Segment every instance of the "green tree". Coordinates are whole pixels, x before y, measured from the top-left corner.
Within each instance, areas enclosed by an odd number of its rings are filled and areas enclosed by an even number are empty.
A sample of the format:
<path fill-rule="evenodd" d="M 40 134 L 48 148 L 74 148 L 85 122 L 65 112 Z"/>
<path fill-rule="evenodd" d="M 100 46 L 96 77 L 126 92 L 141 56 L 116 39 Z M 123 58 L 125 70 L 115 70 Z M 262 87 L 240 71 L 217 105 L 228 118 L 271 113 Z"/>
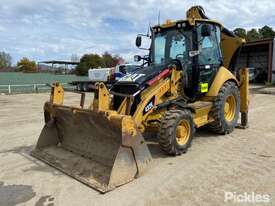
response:
<path fill-rule="evenodd" d="M 11 66 L 12 62 L 12 58 L 10 54 L 4 52 L 0 52 L 0 68 L 6 68 Z"/>
<path fill-rule="evenodd" d="M 97 54 L 86 54 L 80 59 L 80 63 L 76 68 L 76 73 L 79 75 L 87 75 L 89 69 L 92 68 L 96 68 L 104 66 L 104 64 L 102 58 Z"/>
<path fill-rule="evenodd" d="M 21 71 L 29 73 L 33 72 L 37 72 L 37 68 L 36 63 L 35 61 L 32 61 L 25 57 L 23 57 L 17 64 L 17 66 L 20 70 Z"/>
<path fill-rule="evenodd" d="M 238 36 L 245 39 L 247 38 L 246 30 L 243 28 L 236 28 L 236 30 L 235 28 L 233 32 Z"/>
<path fill-rule="evenodd" d="M 86 54 L 80 59 L 80 63 L 79 64 L 76 68 L 76 74 L 79 75 L 87 75 L 88 71 L 90 68 L 109 67 L 113 67 L 117 65 L 123 59 L 117 55 L 112 56 L 110 53 L 106 52 L 101 56 L 97 54 Z"/>
<path fill-rule="evenodd" d="M 254 28 L 253 28 L 247 32 L 247 39 L 246 40 L 248 41 L 252 41 L 261 39 L 261 36 L 258 31 Z"/>
<path fill-rule="evenodd" d="M 265 26 L 260 29 L 259 30 L 259 34 L 260 34 L 262 39 L 269 38 L 273 38 L 275 37 L 275 33 L 271 27 L 265 25 Z"/>
<path fill-rule="evenodd" d="M 252 28 L 251 30 L 247 31 L 243 28 L 235 28 L 233 32 L 240 37 L 244 38 L 248 41 L 252 41 L 257 40 L 269 38 L 275 38 L 275 31 L 272 29 L 273 28 L 266 25 L 261 28 L 257 30 L 258 29 Z"/>
<path fill-rule="evenodd" d="M 103 64 L 104 62 L 104 67 L 114 67 L 116 64 L 116 62 L 112 55 L 107 52 L 105 52 L 102 56 Z"/>

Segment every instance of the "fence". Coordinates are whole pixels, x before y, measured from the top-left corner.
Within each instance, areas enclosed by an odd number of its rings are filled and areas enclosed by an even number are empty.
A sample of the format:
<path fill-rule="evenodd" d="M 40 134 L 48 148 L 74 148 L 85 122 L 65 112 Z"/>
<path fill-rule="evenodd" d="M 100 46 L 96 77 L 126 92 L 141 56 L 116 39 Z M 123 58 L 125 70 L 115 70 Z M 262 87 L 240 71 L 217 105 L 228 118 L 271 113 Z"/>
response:
<path fill-rule="evenodd" d="M 10 94 L 27 93 L 34 93 L 45 92 L 50 91 L 51 86 L 48 84 L 20 84 L 16 85 L 0 85 L 0 95 L 1 93 L 6 94 Z M 72 89 L 75 87 L 66 83 L 61 83 L 64 88 L 68 89 Z"/>

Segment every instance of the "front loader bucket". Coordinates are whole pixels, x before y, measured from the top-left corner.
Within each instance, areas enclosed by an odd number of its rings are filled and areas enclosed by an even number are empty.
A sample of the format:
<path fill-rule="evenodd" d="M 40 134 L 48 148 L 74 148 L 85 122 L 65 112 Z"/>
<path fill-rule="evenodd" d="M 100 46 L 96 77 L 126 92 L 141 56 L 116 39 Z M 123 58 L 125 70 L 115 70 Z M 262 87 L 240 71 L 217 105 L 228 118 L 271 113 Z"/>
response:
<path fill-rule="evenodd" d="M 86 109 L 81 109 L 45 103 L 45 119 L 46 123 L 41 133 L 36 147 L 32 152 L 33 156 L 47 163 L 82 182 L 104 193 L 126 183 L 131 181 L 136 177 L 141 175 L 151 160 L 151 155 L 141 134 L 130 116 L 114 114 L 107 114 L 104 112 L 98 112 Z"/>

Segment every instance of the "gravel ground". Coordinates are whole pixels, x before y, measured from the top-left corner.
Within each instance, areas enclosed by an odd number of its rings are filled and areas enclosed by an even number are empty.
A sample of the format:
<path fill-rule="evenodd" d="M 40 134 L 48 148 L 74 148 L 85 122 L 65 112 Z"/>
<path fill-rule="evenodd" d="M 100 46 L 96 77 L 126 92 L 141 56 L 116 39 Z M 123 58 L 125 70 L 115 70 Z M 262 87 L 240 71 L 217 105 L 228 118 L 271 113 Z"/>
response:
<path fill-rule="evenodd" d="M 178 157 L 168 157 L 163 154 L 157 144 L 153 142 L 148 143 L 154 160 L 147 173 L 134 181 L 115 190 L 103 195 L 34 158 L 29 155 L 37 140 L 43 125 L 43 104 L 48 98 L 48 94 L 23 94 L 10 96 L 0 95 L 0 206 L 25 205 L 47 206 L 92 205 L 144 205 L 148 206 L 175 205 L 207 205 L 211 206 L 230 205 L 275 205 L 275 110 L 275 96 L 264 94 L 252 94 L 249 117 L 250 127 L 246 130 L 237 129 L 229 135 L 219 136 L 203 130 L 198 131 L 193 141 L 193 145 L 187 153 Z M 250 195 L 267 195 L 269 202 L 256 204 L 248 203 L 237 203 L 231 199 L 225 202 L 225 192 L 234 193 L 236 198 L 246 193 Z M 80 98 L 74 94 L 66 94 L 67 104 L 78 104 Z M 87 100 L 92 98 L 87 96 Z"/>

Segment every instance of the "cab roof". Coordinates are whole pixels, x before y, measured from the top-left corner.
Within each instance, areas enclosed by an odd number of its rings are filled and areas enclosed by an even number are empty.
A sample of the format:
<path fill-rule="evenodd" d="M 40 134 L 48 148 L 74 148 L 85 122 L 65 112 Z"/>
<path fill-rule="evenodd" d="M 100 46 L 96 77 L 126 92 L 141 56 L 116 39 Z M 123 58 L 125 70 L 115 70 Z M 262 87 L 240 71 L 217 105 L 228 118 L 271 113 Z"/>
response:
<path fill-rule="evenodd" d="M 190 19 L 185 19 L 187 20 L 166 20 L 166 22 L 164 24 L 156 25 L 152 28 L 159 28 L 163 29 L 170 28 L 174 27 L 180 24 L 184 24 L 193 26 L 194 25 L 198 22 L 203 22 L 213 24 L 215 24 L 221 27 L 222 28 L 224 28 L 222 24 L 216 21 L 205 19 L 192 19 L 192 22 L 190 22 Z"/>

